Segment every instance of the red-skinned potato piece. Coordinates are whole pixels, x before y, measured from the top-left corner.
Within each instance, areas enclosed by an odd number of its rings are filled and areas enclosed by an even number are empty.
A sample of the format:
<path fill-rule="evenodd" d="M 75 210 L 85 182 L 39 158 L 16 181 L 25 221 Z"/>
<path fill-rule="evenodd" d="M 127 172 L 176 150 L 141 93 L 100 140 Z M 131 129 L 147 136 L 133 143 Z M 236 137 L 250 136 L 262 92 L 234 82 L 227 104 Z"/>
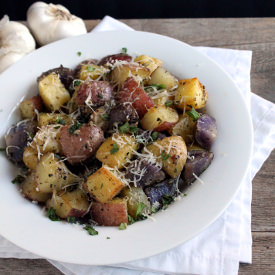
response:
<path fill-rule="evenodd" d="M 169 122 L 165 122 L 159 126 L 155 128 L 154 127 L 154 131 L 160 132 L 165 131 L 169 131 L 176 123 L 177 122 L 173 123 Z"/>
<path fill-rule="evenodd" d="M 106 203 L 93 202 L 90 211 L 92 219 L 93 220 L 99 225 L 108 226 L 118 226 L 122 223 L 124 223 L 128 224 L 128 222 L 127 203 L 125 199 L 121 199 L 117 198 L 113 200 Z"/>
<path fill-rule="evenodd" d="M 66 157 L 69 163 L 76 164 L 84 161 L 93 156 L 101 144 L 104 140 L 104 134 L 102 130 L 98 126 L 94 125 L 84 125 L 79 129 L 70 134 L 70 126 L 63 126 L 60 131 L 60 140 L 61 148 L 63 153 Z"/>
<path fill-rule="evenodd" d="M 132 102 L 133 107 L 135 108 L 140 118 L 142 118 L 147 112 L 150 108 L 154 106 L 153 100 L 151 98 L 143 89 L 134 78 L 131 77 L 126 80 L 121 88 L 117 94 L 117 99 L 119 103 L 130 102 Z"/>
<path fill-rule="evenodd" d="M 113 64 L 117 61 L 122 61 L 131 62 L 132 58 L 132 57 L 126 54 L 121 53 L 119 54 L 109 55 L 103 58 L 99 61 L 98 65 L 106 65 L 104 64 L 109 63 Z"/>
<path fill-rule="evenodd" d="M 90 98 L 89 102 L 94 106 L 101 106 L 105 104 L 105 102 L 111 100 L 113 95 L 113 89 L 111 85 L 108 82 L 104 81 L 87 81 L 80 85 L 78 92 L 77 91 L 76 101 L 78 105 L 84 105 L 88 97 L 90 97 Z"/>
<path fill-rule="evenodd" d="M 23 100 L 20 104 L 20 109 L 21 115 L 23 119 L 27 118 L 32 119 L 37 116 L 35 110 L 39 111 L 37 112 L 42 112 L 44 108 L 43 102 L 40 96 L 34 96 L 31 98 Z"/>

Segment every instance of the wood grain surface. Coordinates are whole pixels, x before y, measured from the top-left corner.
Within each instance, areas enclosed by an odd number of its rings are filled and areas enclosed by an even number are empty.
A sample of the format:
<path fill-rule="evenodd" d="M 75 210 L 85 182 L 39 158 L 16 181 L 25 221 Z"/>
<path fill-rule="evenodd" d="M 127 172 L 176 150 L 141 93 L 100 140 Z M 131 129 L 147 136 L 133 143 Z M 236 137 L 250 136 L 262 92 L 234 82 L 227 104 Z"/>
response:
<path fill-rule="evenodd" d="M 192 45 L 199 46 L 207 46 L 236 49 L 248 50 L 252 50 L 253 54 L 251 76 L 251 83 L 252 91 L 266 99 L 275 102 L 275 18 L 249 18 L 235 19 L 228 18 L 224 19 L 140 19 L 120 20 L 137 30 L 153 32 L 169 36 L 180 40 Z M 253 250 L 253 261 L 252 265 L 240 264 L 239 274 L 275 274 L 275 161 L 275 151 L 273 151 L 256 176 L 253 181 L 252 220 Z M 57 275 L 61 273 L 45 260 L 36 260 L 0 259 L 0 275 L 4 274 L 21 275 L 37 274 L 42 275 Z M 90 30 L 99 23 L 99 20 L 86 20 L 87 29 Z"/>

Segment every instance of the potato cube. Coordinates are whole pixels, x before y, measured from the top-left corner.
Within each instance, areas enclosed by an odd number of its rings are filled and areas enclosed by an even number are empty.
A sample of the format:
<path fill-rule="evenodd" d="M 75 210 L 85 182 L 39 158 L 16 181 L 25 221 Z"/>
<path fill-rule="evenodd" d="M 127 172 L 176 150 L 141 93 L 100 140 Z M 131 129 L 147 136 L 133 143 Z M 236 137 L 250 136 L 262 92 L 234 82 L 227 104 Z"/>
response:
<path fill-rule="evenodd" d="M 79 73 L 79 79 L 84 80 L 85 80 L 88 78 L 92 79 L 93 80 L 99 80 L 105 74 L 109 71 L 108 69 L 103 66 L 99 66 L 94 64 L 82 64 Z"/>
<path fill-rule="evenodd" d="M 80 182 L 81 180 L 79 177 L 71 173 L 65 165 L 64 162 L 58 160 L 53 153 L 47 153 L 41 157 L 39 162 L 36 167 L 35 172 L 35 178 L 37 185 L 37 190 L 44 193 L 50 193 L 54 191 L 54 190 L 59 191 L 65 186 Z"/>
<path fill-rule="evenodd" d="M 40 112 L 41 111 L 43 110 L 43 103 L 40 96 L 35 96 L 31 98 L 23 100 L 20 104 L 19 108 L 20 108 L 21 115 L 23 119 L 28 118 L 28 119 L 32 119 L 36 117 L 36 111 Z"/>
<path fill-rule="evenodd" d="M 39 114 L 38 125 L 40 127 L 45 126 L 51 124 L 59 124 L 66 125 L 71 124 L 73 123 L 73 119 L 71 117 L 64 114 L 50 113 L 41 113 Z"/>
<path fill-rule="evenodd" d="M 186 145 L 182 137 L 178 136 L 171 136 L 163 139 L 162 140 L 158 140 L 151 144 L 147 146 L 147 149 L 153 153 L 158 159 L 162 163 L 162 167 L 165 172 L 173 178 L 179 176 L 186 162 L 187 156 L 187 150 Z"/>
<path fill-rule="evenodd" d="M 137 150 L 138 148 L 138 144 L 135 140 L 134 138 L 129 135 L 123 134 L 114 134 L 113 136 L 108 138 L 104 142 L 99 148 L 96 154 L 96 158 L 100 161 L 109 166 L 113 168 L 116 167 L 119 169 L 123 168 L 123 166 L 127 161 L 127 160 L 132 158 L 133 152 L 133 150 Z"/>
<path fill-rule="evenodd" d="M 148 85 L 156 84 L 160 84 L 164 85 L 167 90 L 170 90 L 178 85 L 178 81 L 175 76 L 174 76 L 169 72 L 162 67 L 158 67 L 151 75 L 151 77 L 147 82 Z"/>
<path fill-rule="evenodd" d="M 38 162 L 38 153 L 36 149 L 30 146 L 27 146 L 24 150 L 23 157 L 23 161 L 26 166 L 30 169 L 32 170 L 35 169 Z"/>
<path fill-rule="evenodd" d="M 122 223 L 124 223 L 128 224 L 127 204 L 125 199 L 121 199 L 117 198 L 107 203 L 102 203 L 96 202 L 92 203 L 91 210 L 91 216 L 94 221 L 99 225 L 108 226 L 118 226 Z"/>
<path fill-rule="evenodd" d="M 157 69 L 158 67 L 162 65 L 162 61 L 158 59 L 145 55 L 141 55 L 137 57 L 136 57 L 134 61 L 140 64 L 149 69 L 151 73 Z"/>
<path fill-rule="evenodd" d="M 77 189 L 71 192 L 63 192 L 65 191 L 58 192 L 54 192 L 51 199 L 47 201 L 47 206 L 48 208 L 52 207 L 57 215 L 62 218 L 73 217 L 80 217 L 84 216 L 87 212 L 89 207 L 89 203 L 87 194 L 83 191 L 79 189 Z"/>
<path fill-rule="evenodd" d="M 96 171 L 96 172 L 89 176 L 84 186 L 86 190 L 93 198 L 99 202 L 104 203 L 109 201 L 115 196 L 119 193 L 124 186 L 123 182 L 112 172 L 105 166 L 103 166 L 103 167 Z"/>
<path fill-rule="evenodd" d="M 197 78 L 193 78 L 193 79 L 180 80 L 178 88 L 175 97 L 175 101 L 177 108 L 179 108 L 183 110 L 188 110 L 192 109 L 188 106 L 192 106 L 195 109 L 200 109 L 204 107 L 205 106 L 208 99 L 208 95 L 204 87 Z"/>
<path fill-rule="evenodd" d="M 70 100 L 70 95 L 69 93 L 64 86 L 56 73 L 52 73 L 48 75 L 39 80 L 38 85 L 40 95 L 45 105 L 49 110 L 54 111 L 58 110 L 66 103 Z"/>

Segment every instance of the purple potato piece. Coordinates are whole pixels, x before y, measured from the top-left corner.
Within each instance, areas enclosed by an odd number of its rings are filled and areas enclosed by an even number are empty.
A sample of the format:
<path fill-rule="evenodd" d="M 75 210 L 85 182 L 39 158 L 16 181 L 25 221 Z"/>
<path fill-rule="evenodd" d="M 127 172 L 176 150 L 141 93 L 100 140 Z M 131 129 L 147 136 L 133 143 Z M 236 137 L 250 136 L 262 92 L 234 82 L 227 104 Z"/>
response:
<path fill-rule="evenodd" d="M 18 122 L 16 125 L 14 125 L 10 128 L 5 136 L 5 139 L 7 150 L 6 150 L 8 158 L 17 165 L 22 166 L 23 164 L 23 156 L 24 150 L 27 145 L 28 142 L 32 140 L 32 138 L 35 134 L 37 129 L 35 122 L 31 120 L 26 120 Z"/>
<path fill-rule="evenodd" d="M 187 158 L 187 160 L 183 170 L 181 174 L 181 178 L 182 178 L 186 187 L 196 180 L 196 178 L 194 175 L 199 176 L 204 172 L 211 163 L 215 155 L 211 152 L 209 152 L 201 150 L 194 150 L 189 152 L 188 153 L 188 154 L 190 158 Z"/>
<path fill-rule="evenodd" d="M 167 179 L 163 181 L 152 186 L 146 187 L 145 187 L 144 191 L 148 198 L 152 206 L 155 202 L 156 202 L 160 203 L 161 205 L 163 196 L 175 196 L 177 192 L 177 190 L 181 191 L 183 186 L 183 180 L 180 177 L 177 185 L 177 179 Z"/>
<path fill-rule="evenodd" d="M 217 129 L 216 120 L 212 117 L 206 114 L 204 114 L 200 116 L 200 117 L 197 121 L 194 129 L 194 133 L 195 139 L 200 146 L 207 150 L 209 150 L 211 147 L 217 136 Z"/>
<path fill-rule="evenodd" d="M 111 109 L 109 115 L 109 129 L 112 129 L 114 124 L 114 123 L 118 123 L 118 125 L 122 125 L 127 122 L 128 122 L 131 124 L 136 123 L 139 119 L 139 117 L 136 111 L 131 104 L 118 104 Z"/>
<path fill-rule="evenodd" d="M 136 160 L 132 165 L 127 168 L 125 175 L 125 177 L 133 182 L 136 182 L 136 186 L 144 188 L 143 187 L 154 184 L 154 183 L 161 182 L 165 177 L 165 173 L 159 168 L 155 165 L 147 162 L 143 160 Z M 143 170 L 145 171 L 142 176 L 136 175 L 135 172 L 140 171 L 141 171 Z"/>
<path fill-rule="evenodd" d="M 117 61 L 123 61 L 130 62 L 132 61 L 132 57 L 126 54 L 121 53 L 119 54 L 109 55 L 103 58 L 99 61 L 98 65 L 106 65 L 104 64 L 109 63 L 113 64 Z"/>

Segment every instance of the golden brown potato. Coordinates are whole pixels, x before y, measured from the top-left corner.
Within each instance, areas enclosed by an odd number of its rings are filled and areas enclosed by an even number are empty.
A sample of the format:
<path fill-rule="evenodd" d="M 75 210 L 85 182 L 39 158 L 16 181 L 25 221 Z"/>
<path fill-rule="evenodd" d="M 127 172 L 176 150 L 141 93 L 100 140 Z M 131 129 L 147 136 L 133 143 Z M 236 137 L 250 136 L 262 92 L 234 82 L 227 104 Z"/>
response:
<path fill-rule="evenodd" d="M 179 108 L 183 110 L 188 110 L 192 109 L 188 106 L 192 106 L 195 109 L 200 109 L 204 107 L 205 106 L 208 99 L 208 95 L 204 87 L 197 78 L 193 78 L 191 79 L 181 80 L 180 79 L 179 84 L 175 97 L 175 101 L 177 108 Z"/>
<path fill-rule="evenodd" d="M 136 57 L 134 61 L 140 64 L 149 69 L 151 73 L 155 71 L 158 67 L 162 65 L 162 61 L 156 58 L 151 57 L 146 55 L 141 55 L 137 57 Z"/>
<path fill-rule="evenodd" d="M 39 114 L 38 125 L 40 127 L 45 126 L 51 124 L 59 124 L 66 125 L 71 124 L 73 123 L 73 119 L 71 117 L 64 114 L 50 113 L 41 113 Z"/>
<path fill-rule="evenodd" d="M 162 167 L 165 172 L 173 178 L 176 178 L 181 172 L 185 164 L 187 157 L 187 150 L 186 145 L 182 137 L 178 136 L 171 136 L 165 138 L 161 140 L 158 140 L 151 144 L 147 146 L 147 149 L 153 153 L 158 159 L 162 163 Z"/>
<path fill-rule="evenodd" d="M 146 114 L 144 116 L 140 122 L 142 127 L 146 130 L 163 131 L 168 130 L 173 127 L 174 124 L 178 122 L 179 118 L 179 116 L 176 110 L 172 109 L 172 108 L 161 105 L 157 105 L 157 106 L 150 108 Z"/>
<path fill-rule="evenodd" d="M 94 173 L 88 177 L 87 181 L 84 183 L 84 187 L 89 194 L 96 200 L 99 202 L 104 203 L 109 201 L 115 196 L 119 193 L 124 186 L 123 182 L 109 169 L 105 166 L 104 166 L 98 170 Z"/>
<path fill-rule="evenodd" d="M 104 131 L 106 131 L 108 128 L 109 123 L 108 118 L 108 113 L 106 112 L 106 108 L 103 106 L 98 108 L 91 114 L 90 121 L 91 119 L 91 123 L 92 122 L 98 126 Z"/>
<path fill-rule="evenodd" d="M 54 192 L 51 199 L 47 201 L 47 206 L 48 208 L 52 207 L 57 215 L 62 218 L 75 217 L 83 217 L 87 212 L 90 204 L 88 200 L 87 194 L 83 191 L 79 189 L 77 189 L 71 192 L 63 192 L 65 191 Z"/>
<path fill-rule="evenodd" d="M 22 184 L 20 185 L 22 193 L 25 197 L 33 201 L 42 202 L 46 202 L 51 196 L 51 194 L 43 193 L 39 192 L 36 187 L 37 185 L 35 179 L 35 174 L 33 171 L 32 173 L 28 175 Z"/>
<path fill-rule="evenodd" d="M 37 190 L 44 193 L 50 193 L 54 190 L 58 191 L 62 189 L 63 187 L 77 183 L 81 181 L 79 177 L 70 172 L 63 162 L 57 159 L 53 153 L 47 153 L 41 157 L 35 169 L 35 178 L 37 185 Z"/>
<path fill-rule="evenodd" d="M 79 79 L 84 80 L 85 80 L 88 78 L 90 78 L 92 80 L 97 80 L 101 79 L 104 75 L 105 74 L 109 72 L 109 70 L 103 66 L 99 66 L 94 64 L 82 64 L 79 73 Z"/>
<path fill-rule="evenodd" d="M 144 80 L 149 78 L 150 74 L 150 70 L 143 66 L 139 66 L 134 64 L 123 64 L 116 66 L 111 73 L 111 81 L 120 86 L 124 83 L 127 78 L 132 77 L 139 83 Z"/>
<path fill-rule="evenodd" d="M 127 161 L 127 159 L 131 159 L 133 154 L 133 150 L 137 150 L 138 148 L 138 144 L 134 138 L 129 135 L 123 134 L 114 134 L 113 136 L 108 138 L 104 142 L 99 148 L 96 154 L 96 158 L 104 164 L 107 165 L 112 168 L 117 167 L 118 169 L 123 168 L 123 166 Z"/>
<path fill-rule="evenodd" d="M 147 197 L 142 188 L 138 187 L 134 187 L 128 188 L 130 187 L 125 187 L 122 191 L 123 198 L 124 197 L 127 201 L 127 207 L 129 215 L 130 215 L 134 218 L 136 218 L 137 210 L 140 203 L 143 203 L 145 206 L 141 212 L 139 213 L 142 214 L 146 214 L 150 213 L 150 209 L 151 209 L 150 203 Z"/>
<path fill-rule="evenodd" d="M 151 77 L 147 82 L 148 85 L 156 84 L 160 84 L 164 85 L 167 90 L 171 90 L 173 88 L 177 87 L 178 83 L 178 81 L 171 73 L 167 71 L 162 67 L 158 67 L 151 75 Z"/>
<path fill-rule="evenodd" d="M 23 161 L 26 166 L 30 169 L 32 170 L 35 169 L 38 162 L 38 153 L 36 149 L 30 146 L 29 146 L 24 149 L 23 157 Z"/>
<path fill-rule="evenodd" d="M 36 112 L 41 112 L 43 109 L 43 103 L 40 96 L 35 96 L 31 98 L 23 100 L 20 104 L 20 106 L 19 106 L 22 118 L 24 119 L 28 118 L 29 119 L 33 119 L 37 116 Z"/>
<path fill-rule="evenodd" d="M 105 203 L 93 202 L 91 208 L 91 216 L 94 221 L 99 225 L 108 226 L 118 226 L 122 223 L 124 223 L 128 224 L 128 220 L 127 207 L 126 200 L 117 198 L 107 203 Z"/>
<path fill-rule="evenodd" d="M 40 95 L 45 105 L 49 110 L 54 111 L 58 110 L 66 103 L 70 100 L 70 95 L 62 83 L 57 73 L 52 73 L 48 75 L 40 78 L 38 83 L 38 87 Z"/>
<path fill-rule="evenodd" d="M 179 121 L 171 128 L 169 132 L 171 135 L 178 136 L 182 136 L 184 140 L 187 144 L 191 144 L 194 140 L 194 134 L 193 136 L 194 131 L 195 121 L 186 113 L 182 115 L 180 115 Z"/>

